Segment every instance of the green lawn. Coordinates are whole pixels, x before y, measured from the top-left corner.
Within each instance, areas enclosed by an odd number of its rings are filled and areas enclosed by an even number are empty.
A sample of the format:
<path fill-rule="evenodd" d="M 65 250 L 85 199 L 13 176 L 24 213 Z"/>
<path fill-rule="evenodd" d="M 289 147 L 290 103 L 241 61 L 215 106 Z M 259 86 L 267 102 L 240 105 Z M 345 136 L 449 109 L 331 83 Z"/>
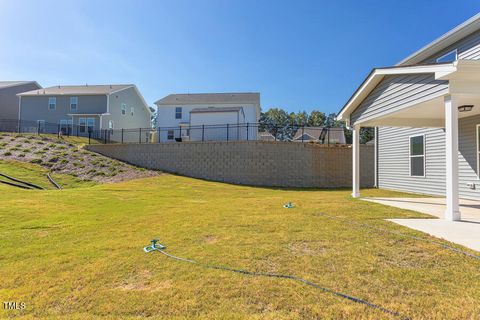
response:
<path fill-rule="evenodd" d="M 302 277 L 325 287 L 364 299 L 414 319 L 480 319 L 480 262 L 431 244 L 392 234 L 371 230 L 319 215 L 325 213 L 411 235 L 428 236 L 383 220 L 396 217 L 423 217 L 419 214 L 350 198 L 349 191 L 287 190 L 228 185 L 169 175 L 126 182 L 57 191 L 26 191 L 3 187 L 0 194 L 0 301 L 26 302 L 25 310 L 0 311 L 0 317 L 84 319 L 102 317 L 116 319 L 147 317 L 171 319 L 387 319 L 394 318 L 379 311 L 289 280 L 254 277 L 217 270 L 205 269 L 170 259 L 158 253 L 144 253 L 142 249 L 153 237 L 160 237 L 170 253 L 203 262 L 250 270 L 291 274 Z M 363 189 L 363 196 L 400 196 L 395 192 Z M 285 209 L 281 206 L 290 200 L 296 204 L 296 209 Z"/>
<path fill-rule="evenodd" d="M 0 173 L 2 173 L 17 179 L 32 183 L 47 189 L 56 189 L 47 177 L 48 170 L 37 165 L 33 164 L 14 161 L 0 160 Z M 83 181 L 70 175 L 54 173 L 51 173 L 51 177 L 63 188 L 72 188 L 84 186 L 91 186 L 96 184 L 91 181 Z M 0 184 L 3 189 L 12 189 L 13 187 Z M 12 182 L 9 180 L 0 176 L 1 180 Z"/>

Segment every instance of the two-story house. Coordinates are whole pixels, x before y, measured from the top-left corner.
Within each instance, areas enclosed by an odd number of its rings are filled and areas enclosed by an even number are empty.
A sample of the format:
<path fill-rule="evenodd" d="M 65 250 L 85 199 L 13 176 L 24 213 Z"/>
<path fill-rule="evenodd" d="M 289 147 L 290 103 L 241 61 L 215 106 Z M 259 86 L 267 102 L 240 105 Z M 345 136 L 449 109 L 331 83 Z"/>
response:
<path fill-rule="evenodd" d="M 17 94 L 24 92 L 42 88 L 36 81 L 0 81 L 0 130 L 5 131 L 15 131 L 15 126 L 17 126 L 19 118 L 19 98 Z"/>
<path fill-rule="evenodd" d="M 460 220 L 459 197 L 480 201 L 480 13 L 391 67 L 373 69 L 340 111 L 338 118 L 347 122 L 353 130 L 353 197 L 359 197 L 359 132 L 361 127 L 376 127 L 376 185 L 381 188 L 435 195 L 446 196 L 446 205 L 445 218 L 449 220 Z"/>
<path fill-rule="evenodd" d="M 131 84 L 125 85 L 99 85 L 57 86 L 29 91 L 18 94 L 20 99 L 18 113 L 22 121 L 26 123 L 35 122 L 36 130 L 52 133 L 59 130 L 65 134 L 88 135 L 89 131 L 108 129 L 151 128 L 151 113 L 147 104 L 135 85 Z"/>
<path fill-rule="evenodd" d="M 260 116 L 260 93 L 197 93 L 195 94 L 171 94 L 155 102 L 157 106 L 157 126 L 160 142 L 167 142 L 191 140 L 191 141 L 208 140 L 212 141 L 231 140 L 256 140 L 258 132 L 258 123 Z"/>

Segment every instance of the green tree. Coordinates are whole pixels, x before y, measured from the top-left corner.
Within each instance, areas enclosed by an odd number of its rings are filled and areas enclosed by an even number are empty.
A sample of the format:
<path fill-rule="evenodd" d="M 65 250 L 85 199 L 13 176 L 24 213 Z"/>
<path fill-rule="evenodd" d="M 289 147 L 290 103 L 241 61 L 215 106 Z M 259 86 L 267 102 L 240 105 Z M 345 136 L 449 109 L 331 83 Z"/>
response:
<path fill-rule="evenodd" d="M 308 118 L 308 123 L 307 121 L 308 126 L 320 126 L 324 125 L 326 117 L 324 113 L 320 111 L 316 110 L 312 110 Z"/>

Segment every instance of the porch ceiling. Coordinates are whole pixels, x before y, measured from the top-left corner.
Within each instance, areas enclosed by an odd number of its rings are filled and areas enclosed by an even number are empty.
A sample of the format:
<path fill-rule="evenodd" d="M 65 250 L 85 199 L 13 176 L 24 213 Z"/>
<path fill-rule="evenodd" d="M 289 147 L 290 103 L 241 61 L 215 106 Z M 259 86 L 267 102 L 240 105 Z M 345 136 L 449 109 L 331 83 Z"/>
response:
<path fill-rule="evenodd" d="M 359 125 L 366 127 L 383 126 L 414 127 L 445 127 L 445 120 L 444 97 L 437 97 L 437 98 L 429 100 L 384 116 L 363 122 Z M 474 105 L 473 109 L 468 112 L 459 112 L 459 118 L 464 118 L 480 114 L 480 95 L 460 95 L 456 96 L 459 106 L 464 105 Z"/>

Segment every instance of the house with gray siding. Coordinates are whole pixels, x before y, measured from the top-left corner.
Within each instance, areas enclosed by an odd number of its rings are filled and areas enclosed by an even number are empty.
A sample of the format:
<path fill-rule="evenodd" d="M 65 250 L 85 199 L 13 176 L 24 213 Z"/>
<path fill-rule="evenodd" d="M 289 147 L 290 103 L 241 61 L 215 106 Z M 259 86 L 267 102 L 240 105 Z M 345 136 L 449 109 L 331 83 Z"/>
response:
<path fill-rule="evenodd" d="M 103 130 L 110 130 L 109 139 L 115 139 L 114 133 L 119 129 L 150 128 L 151 114 L 149 107 L 135 85 L 131 84 L 124 85 L 101 85 L 57 86 L 25 92 L 18 94 L 20 101 L 17 109 L 23 124 L 32 126 L 32 131 L 48 132 L 60 130 L 64 134 L 87 136 L 89 131 L 96 132 Z M 138 141 L 138 134 L 131 138 Z M 23 128 L 23 131 L 28 131 L 28 128 Z"/>
<path fill-rule="evenodd" d="M 459 198 L 480 200 L 480 13 L 470 19 L 391 67 L 373 69 L 365 80 L 353 94 L 338 114 L 337 118 L 346 121 L 353 131 L 353 197 L 359 197 L 359 130 L 363 127 L 374 127 L 376 132 L 376 186 L 381 188 L 447 197 L 445 216 L 446 220 L 459 220 L 461 216 L 459 209 Z"/>
<path fill-rule="evenodd" d="M 19 107 L 19 99 L 17 95 L 20 93 L 37 89 L 39 89 L 42 87 L 35 81 L 0 81 L 0 116 L 1 126 L 5 128 L 4 130 L 11 131 L 7 130 L 7 126 L 15 126 L 19 118 L 18 105 Z"/>

